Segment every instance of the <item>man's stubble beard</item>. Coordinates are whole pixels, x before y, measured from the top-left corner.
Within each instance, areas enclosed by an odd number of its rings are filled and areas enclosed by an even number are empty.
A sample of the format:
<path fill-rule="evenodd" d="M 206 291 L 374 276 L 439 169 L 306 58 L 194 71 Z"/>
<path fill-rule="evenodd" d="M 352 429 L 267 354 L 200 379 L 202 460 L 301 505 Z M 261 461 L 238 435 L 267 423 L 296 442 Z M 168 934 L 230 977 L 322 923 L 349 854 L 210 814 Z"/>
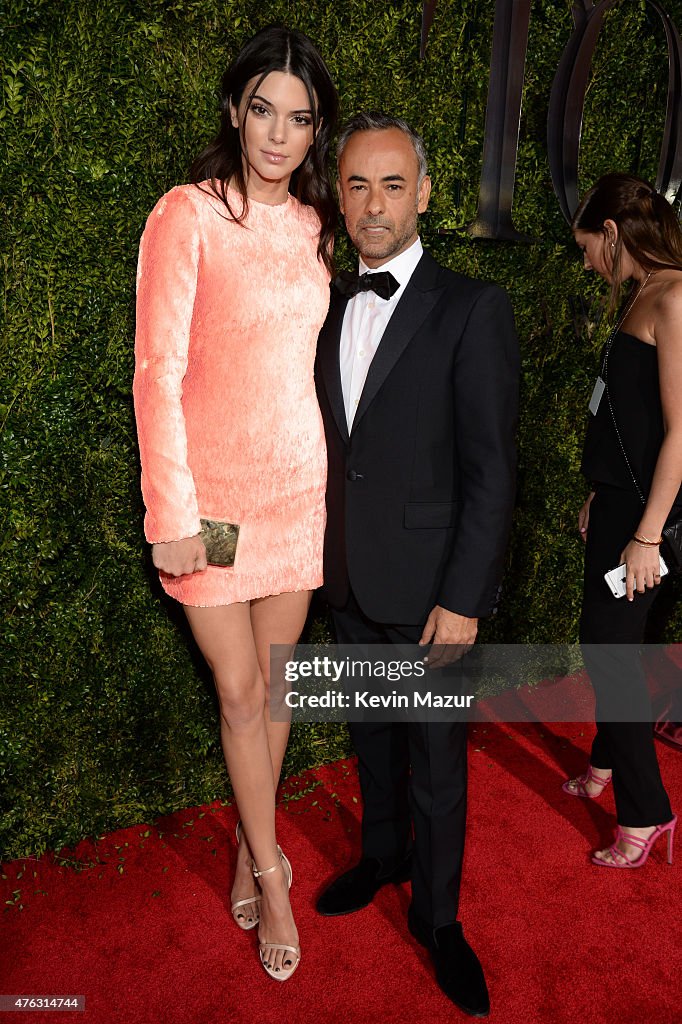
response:
<path fill-rule="evenodd" d="M 365 248 L 364 252 L 360 247 L 362 240 L 350 234 L 351 240 L 362 258 L 366 257 L 373 260 L 387 260 L 400 251 L 407 241 L 417 233 L 418 225 L 418 213 L 415 206 L 414 215 L 409 224 L 403 222 L 400 226 L 401 230 L 399 236 L 387 239 L 384 247 L 380 250 Z M 372 222 L 367 220 L 363 226 L 369 226 Z M 377 223 L 381 224 L 381 219 L 377 217 Z"/>

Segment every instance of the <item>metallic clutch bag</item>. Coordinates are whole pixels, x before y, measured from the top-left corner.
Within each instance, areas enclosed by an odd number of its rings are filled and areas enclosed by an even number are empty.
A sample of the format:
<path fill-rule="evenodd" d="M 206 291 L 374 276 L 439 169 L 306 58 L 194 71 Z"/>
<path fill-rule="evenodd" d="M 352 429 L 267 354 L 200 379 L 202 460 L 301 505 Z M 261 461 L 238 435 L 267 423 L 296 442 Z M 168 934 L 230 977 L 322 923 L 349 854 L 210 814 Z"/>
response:
<path fill-rule="evenodd" d="M 200 536 L 206 548 L 208 563 L 212 565 L 232 567 L 234 563 L 239 532 L 239 526 L 231 523 L 200 518 L 201 527 Z"/>

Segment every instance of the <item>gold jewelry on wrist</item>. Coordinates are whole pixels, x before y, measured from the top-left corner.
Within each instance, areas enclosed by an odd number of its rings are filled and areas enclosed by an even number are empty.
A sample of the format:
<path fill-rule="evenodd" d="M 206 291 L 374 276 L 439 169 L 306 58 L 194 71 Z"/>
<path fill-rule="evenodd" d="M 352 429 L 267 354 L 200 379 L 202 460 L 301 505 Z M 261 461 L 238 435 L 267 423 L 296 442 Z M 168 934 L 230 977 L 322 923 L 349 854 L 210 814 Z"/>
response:
<path fill-rule="evenodd" d="M 659 546 L 662 542 L 663 539 L 661 535 L 658 540 L 654 541 L 647 538 L 643 535 L 636 532 L 633 536 L 634 541 L 642 546 Z"/>

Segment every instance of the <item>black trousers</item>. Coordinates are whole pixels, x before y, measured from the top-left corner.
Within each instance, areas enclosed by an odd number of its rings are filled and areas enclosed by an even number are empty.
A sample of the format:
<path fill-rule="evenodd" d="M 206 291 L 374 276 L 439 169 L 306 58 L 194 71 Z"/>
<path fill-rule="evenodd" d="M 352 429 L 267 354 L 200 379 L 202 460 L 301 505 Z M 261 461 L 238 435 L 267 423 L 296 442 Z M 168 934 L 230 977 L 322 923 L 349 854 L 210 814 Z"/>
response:
<path fill-rule="evenodd" d="M 467 769 L 466 722 L 405 722 L 349 723 L 350 734 L 358 757 L 360 786 L 363 800 L 362 837 L 363 856 L 386 860 L 403 857 L 412 847 L 412 907 L 415 914 L 431 929 L 454 923 L 457 917 L 465 836 Z M 424 625 L 387 625 L 367 619 L 352 594 L 345 609 L 333 612 L 337 643 L 412 644 L 420 639 Z"/>
<path fill-rule="evenodd" d="M 645 675 L 638 646 L 644 641 L 647 618 L 661 587 L 635 595 L 633 602 L 614 598 L 604 580 L 604 573 L 618 565 L 622 551 L 632 536 L 641 518 L 642 506 L 635 492 L 599 485 L 591 504 L 586 547 L 584 589 L 580 628 L 584 659 L 596 696 L 597 734 L 591 751 L 591 765 L 599 770 L 612 769 L 617 821 L 624 827 L 645 827 L 669 821 L 673 816 L 668 797 L 662 782 L 654 744 L 650 704 Z M 608 722 L 608 710 L 616 695 L 637 721 Z"/>

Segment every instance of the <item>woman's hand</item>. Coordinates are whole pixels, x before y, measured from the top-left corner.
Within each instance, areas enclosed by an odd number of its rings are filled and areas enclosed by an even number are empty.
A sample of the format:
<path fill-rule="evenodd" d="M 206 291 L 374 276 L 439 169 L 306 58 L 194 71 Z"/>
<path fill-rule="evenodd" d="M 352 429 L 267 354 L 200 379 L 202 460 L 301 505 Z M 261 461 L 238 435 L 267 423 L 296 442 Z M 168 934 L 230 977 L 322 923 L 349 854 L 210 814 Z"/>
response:
<path fill-rule="evenodd" d="M 586 542 L 589 519 L 590 506 L 596 492 L 590 492 L 589 496 L 581 508 L 578 514 L 578 526 L 581 537 L 585 543 Z"/>
<path fill-rule="evenodd" d="M 629 601 L 633 600 L 635 589 L 639 593 L 644 593 L 646 588 L 652 588 L 661 582 L 660 569 L 660 554 L 658 546 L 645 546 L 632 540 L 621 553 L 620 562 L 626 564 L 626 596 Z"/>
<path fill-rule="evenodd" d="M 176 577 L 205 570 L 207 566 L 206 549 L 198 533 L 196 536 L 175 541 L 152 544 L 152 557 L 153 563 L 157 569 L 171 576 Z"/>

